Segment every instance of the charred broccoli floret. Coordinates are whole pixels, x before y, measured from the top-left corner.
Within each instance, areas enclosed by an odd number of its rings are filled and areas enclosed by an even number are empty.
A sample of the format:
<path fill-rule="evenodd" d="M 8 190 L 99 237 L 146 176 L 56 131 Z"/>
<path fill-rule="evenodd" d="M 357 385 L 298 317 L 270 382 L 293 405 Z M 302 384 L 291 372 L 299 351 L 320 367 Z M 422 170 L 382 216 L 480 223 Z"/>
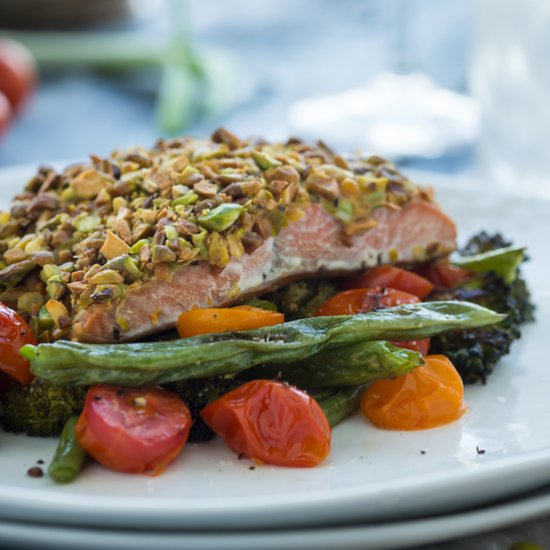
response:
<path fill-rule="evenodd" d="M 460 251 L 461 255 L 465 256 L 469 256 L 502 248 L 511 245 L 511 241 L 507 241 L 501 233 L 489 234 L 483 230 L 477 234 L 471 237 L 464 247 Z"/>
<path fill-rule="evenodd" d="M 242 384 L 242 382 L 232 378 L 218 377 L 217 378 L 207 379 L 186 380 L 174 383 L 169 386 L 169 389 L 178 394 L 186 404 L 190 411 L 193 421 L 189 436 L 189 442 L 204 442 L 213 438 L 215 434 L 205 422 L 200 415 L 200 411 L 209 404 Z"/>
<path fill-rule="evenodd" d="M 285 315 L 285 320 L 289 321 L 303 318 L 312 317 L 324 302 L 335 295 L 338 291 L 335 286 L 331 281 L 320 279 L 315 280 L 301 281 L 295 282 L 275 292 L 261 296 L 266 300 L 273 303 L 277 306 L 277 310 Z"/>
<path fill-rule="evenodd" d="M 519 271 L 514 281 L 508 283 L 494 272 L 477 273 L 472 280 L 457 288 L 449 290 L 435 290 L 429 299 L 438 300 L 463 300 L 477 303 L 500 313 L 506 314 L 507 318 L 497 326 L 449 332 L 432 338 L 431 353 L 443 353 L 449 357 L 466 383 L 485 382 L 497 362 L 505 355 L 509 353 L 512 342 L 521 336 L 521 324 L 534 320 L 534 309 L 526 283 Z M 482 232 L 471 239 L 462 251 L 462 255 L 474 255 L 510 245 L 500 234 L 492 235 Z"/>
<path fill-rule="evenodd" d="M 36 377 L 29 385 L 22 385 L 14 383 L 10 389 L 2 398 L 2 406 L 0 412 L 0 419 L 5 431 L 16 433 L 24 433 L 30 436 L 59 436 L 66 422 L 72 415 L 80 413 L 84 405 L 86 388 L 77 386 L 56 385 Z"/>

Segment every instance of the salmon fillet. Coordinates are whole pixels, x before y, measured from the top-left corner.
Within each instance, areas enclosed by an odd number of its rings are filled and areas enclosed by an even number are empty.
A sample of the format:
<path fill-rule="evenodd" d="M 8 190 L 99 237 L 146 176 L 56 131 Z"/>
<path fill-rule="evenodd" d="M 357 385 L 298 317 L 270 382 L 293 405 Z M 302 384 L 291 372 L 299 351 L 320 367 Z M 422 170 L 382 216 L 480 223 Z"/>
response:
<path fill-rule="evenodd" d="M 340 222 L 317 205 L 310 206 L 300 220 L 290 224 L 275 237 L 269 238 L 252 254 L 243 256 L 240 260 L 232 259 L 223 271 L 216 273 L 206 264 L 185 267 L 177 271 L 170 281 L 151 281 L 130 292 L 123 303 L 107 308 L 100 305 L 94 305 L 81 312 L 74 326 L 73 336 L 76 340 L 91 342 L 109 342 L 135 339 L 141 336 L 173 327 L 179 315 L 188 309 L 223 306 L 271 291 L 291 281 L 320 275 L 337 276 L 381 264 L 424 261 L 452 251 L 455 247 L 456 232 L 454 224 L 436 205 L 423 201 L 414 201 L 399 210 L 385 208 L 376 210 L 373 217 L 379 224 L 363 234 L 354 237 L 348 247 L 339 240 Z M 120 319 L 125 328 L 120 328 Z"/>
<path fill-rule="evenodd" d="M 293 139 L 281 144 L 239 138 L 221 128 L 209 139 L 182 138 L 159 142 L 153 149 L 135 148 L 115 152 L 107 158 L 91 157 L 90 162 L 70 166 L 61 172 L 42 167 L 13 201 L 11 211 L 0 215 L 0 299 L 27 319 L 42 342 L 65 338 L 89 342 L 111 342 L 133 340 L 174 326 L 179 314 L 189 309 L 230 305 L 275 289 L 295 280 L 325 276 L 341 276 L 382 263 L 425 262 L 454 250 L 456 233 L 454 224 L 433 200 L 433 193 L 411 182 L 392 165 L 379 157 L 343 158 L 322 143 L 310 144 Z"/>

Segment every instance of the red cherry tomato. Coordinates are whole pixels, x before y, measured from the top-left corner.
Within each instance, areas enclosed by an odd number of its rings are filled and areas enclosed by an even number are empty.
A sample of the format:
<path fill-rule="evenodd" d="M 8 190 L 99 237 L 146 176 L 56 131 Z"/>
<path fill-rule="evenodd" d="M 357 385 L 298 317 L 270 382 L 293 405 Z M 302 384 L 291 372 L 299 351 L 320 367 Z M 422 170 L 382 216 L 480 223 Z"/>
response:
<path fill-rule="evenodd" d="M 421 276 L 411 272 L 394 266 L 386 265 L 382 265 L 371 269 L 366 272 L 345 281 L 345 288 L 354 289 L 359 288 L 382 287 L 388 287 L 415 295 L 421 299 L 425 298 L 433 289 L 434 285 L 428 280 Z"/>
<path fill-rule="evenodd" d="M 187 440 L 192 422 L 190 413 L 184 402 L 176 395 L 166 390 L 158 388 L 148 389 L 126 389 L 105 385 L 90 388 L 86 396 L 84 409 L 75 427 L 75 434 L 80 445 L 101 464 L 114 470 L 135 473 L 145 473 L 157 475 L 171 462 L 176 458 Z"/>
<path fill-rule="evenodd" d="M 323 461 L 330 453 L 331 429 L 326 417 L 317 402 L 307 394 L 293 387 L 271 380 L 256 380 L 245 384 L 223 396 L 203 409 L 201 415 L 208 425 L 227 442 L 234 452 L 241 453 L 257 462 L 292 467 L 312 467 Z"/>
<path fill-rule="evenodd" d="M 11 117 L 11 107 L 9 102 L 3 93 L 0 90 L 0 138 L 4 134 L 9 124 Z"/>
<path fill-rule="evenodd" d="M 22 384 L 27 384 L 31 382 L 33 377 L 30 371 L 30 365 L 28 361 L 19 354 L 20 348 L 27 344 L 37 345 L 37 340 L 32 330 L 29 326 L 17 313 L 6 306 L 0 303 L 0 370 L 9 375 Z"/>
<path fill-rule="evenodd" d="M 0 41 L 0 90 L 7 98 L 12 106 L 14 111 L 18 111 L 27 99 L 35 87 L 37 79 L 37 71 L 35 62 L 30 52 L 21 44 L 12 40 L 2 38 Z"/>
<path fill-rule="evenodd" d="M 415 430 L 432 428 L 449 423 L 461 417 L 467 410 L 463 400 L 463 384 L 460 376 L 448 358 L 442 355 L 433 355 L 425 358 L 425 365 L 417 368 L 413 371 L 397 378 L 374 382 L 363 394 L 361 407 L 366 417 L 379 428 L 394 430 Z"/>
<path fill-rule="evenodd" d="M 416 296 L 402 291 L 389 288 L 373 287 L 375 288 L 364 288 L 345 291 L 338 294 L 324 303 L 317 312 L 317 316 L 342 315 L 350 315 L 412 303 L 417 303 L 421 300 Z M 416 351 L 424 355 L 428 353 L 430 338 L 420 340 L 393 342 L 395 345 Z"/>
<path fill-rule="evenodd" d="M 447 259 L 424 267 L 418 271 L 427 278 L 438 288 L 452 289 L 467 281 L 472 278 L 473 274 L 469 271 L 460 267 L 455 266 L 449 263 Z"/>

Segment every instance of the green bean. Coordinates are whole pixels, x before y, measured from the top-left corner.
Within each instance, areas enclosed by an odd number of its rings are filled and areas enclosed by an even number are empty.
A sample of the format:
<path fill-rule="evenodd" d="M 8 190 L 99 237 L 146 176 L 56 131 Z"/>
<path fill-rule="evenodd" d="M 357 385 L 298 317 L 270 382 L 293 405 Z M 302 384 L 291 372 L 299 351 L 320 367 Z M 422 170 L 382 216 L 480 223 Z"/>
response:
<path fill-rule="evenodd" d="M 205 335 L 174 341 L 105 345 L 97 345 L 63 341 L 35 346 L 24 346 L 20 353 L 30 361 L 33 374 L 56 383 L 83 385 L 110 383 L 131 387 L 164 384 L 180 380 L 234 374 L 260 364 L 281 364 L 302 361 L 321 351 L 349 345 L 368 340 L 405 340 L 426 338 L 451 329 L 479 327 L 501 321 L 505 316 L 469 302 L 448 301 L 412 304 L 351 316 L 316 317 L 248 331 Z"/>
<path fill-rule="evenodd" d="M 324 350 L 310 357 L 295 363 L 280 365 L 261 365 L 248 370 L 244 373 L 247 378 L 274 378 L 280 375 L 284 380 L 299 387 L 322 388 L 336 386 L 353 386 L 391 377 L 396 377 L 407 373 L 424 363 L 422 357 L 416 352 L 397 347 L 386 341 L 364 341 L 358 343 L 332 349 Z"/>
<path fill-rule="evenodd" d="M 359 407 L 362 393 L 366 386 L 358 386 L 340 389 L 332 395 L 318 401 L 325 414 L 330 425 L 334 427 L 356 411 Z"/>
<path fill-rule="evenodd" d="M 51 479 L 57 483 L 63 484 L 74 481 L 78 475 L 86 458 L 86 453 L 83 448 L 78 444 L 74 429 L 79 416 L 73 416 L 66 422 L 53 458 L 48 469 L 48 473 Z"/>

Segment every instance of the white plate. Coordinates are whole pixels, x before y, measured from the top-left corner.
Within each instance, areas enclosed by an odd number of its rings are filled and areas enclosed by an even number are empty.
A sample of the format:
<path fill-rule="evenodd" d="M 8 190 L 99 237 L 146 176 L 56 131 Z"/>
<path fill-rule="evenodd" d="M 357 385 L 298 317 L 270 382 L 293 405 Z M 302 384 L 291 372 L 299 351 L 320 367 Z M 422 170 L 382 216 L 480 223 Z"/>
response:
<path fill-rule="evenodd" d="M 0 532 L 3 545 L 12 548 L 35 548 L 38 543 L 42 549 L 117 550 L 164 550 L 190 548 L 197 550 L 256 550 L 260 548 L 264 550 L 327 550 L 348 550 L 393 549 L 448 541 L 457 537 L 484 533 L 540 517 L 550 512 L 550 488 L 503 504 L 466 512 L 421 519 L 373 524 L 330 527 L 319 527 L 312 529 L 214 532 L 188 531 L 151 531 L 81 528 L 0 521 Z M 454 548 L 453 543 L 446 543 L 445 548 Z M 493 534 L 487 534 L 488 540 L 492 540 Z M 467 547 L 459 543 L 461 548 Z"/>
<path fill-rule="evenodd" d="M 305 470 L 261 467 L 249 470 L 250 463 L 238 459 L 218 441 L 200 446 L 189 446 L 162 476 L 155 478 L 117 474 L 93 465 L 86 469 L 76 484 L 56 487 L 47 478 L 31 479 L 24 474 L 37 458 L 49 459 L 56 442 L 2 434 L 0 444 L 0 514 L 1 518 L 53 523 L 123 527 L 195 529 L 242 529 L 318 525 L 340 522 L 410 517 L 455 510 L 550 482 L 550 408 L 548 402 L 550 367 L 545 341 L 550 333 L 549 300 L 550 251 L 547 245 L 549 203 L 538 200 L 510 198 L 504 195 L 473 192 L 471 186 L 459 182 L 440 188 L 439 199 L 457 220 L 463 236 L 483 228 L 503 230 L 508 237 L 528 246 L 533 261 L 526 267 L 538 306 L 538 323 L 525 328 L 523 339 L 515 345 L 513 353 L 502 362 L 487 386 L 468 387 L 466 396 L 471 411 L 459 422 L 434 430 L 406 433 L 376 430 L 358 416 L 335 428 L 332 455 L 322 467 Z M 0 172 L 0 187 L 5 197 L 21 184 L 28 173 L 25 169 Z"/>

